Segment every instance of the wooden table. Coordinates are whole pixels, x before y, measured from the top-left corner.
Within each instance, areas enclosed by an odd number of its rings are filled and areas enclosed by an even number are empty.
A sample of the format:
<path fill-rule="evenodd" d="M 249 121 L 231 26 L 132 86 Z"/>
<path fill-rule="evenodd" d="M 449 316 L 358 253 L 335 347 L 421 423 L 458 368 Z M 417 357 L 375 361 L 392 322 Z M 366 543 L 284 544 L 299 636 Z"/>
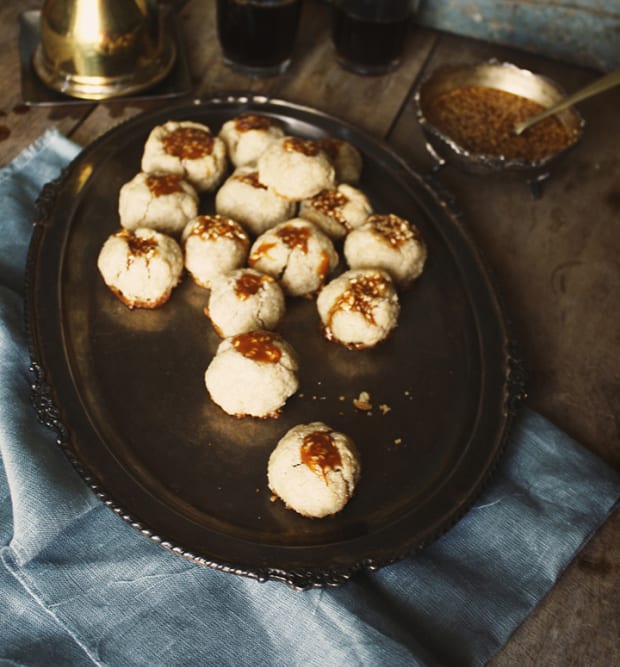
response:
<path fill-rule="evenodd" d="M 439 181 L 453 197 L 495 273 L 529 371 L 528 403 L 617 469 L 620 458 L 620 88 L 579 105 L 588 125 L 583 139 L 572 155 L 555 169 L 540 198 L 533 198 L 524 182 L 468 175 L 448 166 L 440 170 Z M 549 76 L 571 91 L 594 78 L 596 73 L 510 49 L 419 28 L 412 32 L 401 68 L 386 77 L 364 78 L 346 72 L 336 64 L 329 37 L 327 8 L 319 2 L 307 0 L 294 63 L 286 75 L 264 80 L 252 80 L 233 73 L 223 64 L 215 32 L 214 3 L 204 0 L 189 0 L 181 10 L 180 21 L 194 85 L 193 97 L 224 91 L 249 91 L 308 105 L 354 123 L 389 143 L 421 173 L 432 167 L 414 111 L 413 92 L 421 77 L 443 62 L 475 62 L 495 57 Z M 616 511 L 559 579 L 554 588 L 495 658 L 493 665 L 610 665 L 619 659 L 619 561 L 620 513 Z M 0 166 L 6 164 L 51 125 L 84 147 L 112 126 L 162 101 L 135 102 L 124 100 L 102 104 L 24 108 L 20 91 L 18 43 L 18 16 L 26 10 L 39 9 L 41 4 L 26 0 L 5 0 L 0 5 Z"/>

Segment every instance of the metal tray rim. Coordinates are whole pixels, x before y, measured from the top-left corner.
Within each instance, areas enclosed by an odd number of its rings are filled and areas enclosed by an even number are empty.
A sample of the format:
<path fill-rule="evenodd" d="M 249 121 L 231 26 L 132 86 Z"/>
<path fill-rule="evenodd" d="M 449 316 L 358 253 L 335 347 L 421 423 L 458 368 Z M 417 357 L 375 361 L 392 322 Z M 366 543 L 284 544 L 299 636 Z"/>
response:
<path fill-rule="evenodd" d="M 63 171 L 57 180 L 45 186 L 37 202 L 39 213 L 35 225 L 27 262 L 25 316 L 31 357 L 32 399 L 39 420 L 55 431 L 57 442 L 80 474 L 102 502 L 146 537 L 194 563 L 263 581 L 272 580 L 281 581 L 298 590 L 326 586 L 337 586 L 346 582 L 359 571 L 373 571 L 417 551 L 436 539 L 460 519 L 492 476 L 503 452 L 513 420 L 525 395 L 525 382 L 523 366 L 497 293 L 492 295 L 497 301 L 498 326 L 504 331 L 504 380 L 503 413 L 495 452 L 491 463 L 472 487 L 464 503 L 424 536 L 399 548 L 393 548 L 389 554 L 353 558 L 344 566 L 327 563 L 318 567 L 276 567 L 263 563 L 245 563 L 241 565 L 196 553 L 139 521 L 132 515 L 131 508 L 121 506 L 100 484 L 87 462 L 81 461 L 73 446 L 71 431 L 62 407 L 63 402 L 46 367 L 36 317 L 36 299 L 35 292 L 38 254 L 48 219 L 52 214 L 56 197 L 80 156 Z M 307 107 L 280 100 L 235 93 L 226 93 L 209 98 L 191 100 L 191 105 L 232 105 L 250 106 L 275 105 L 312 118 L 325 118 L 358 135 L 361 131 L 328 115 Z M 390 151 L 390 157 L 400 162 L 402 168 L 415 175 L 419 186 L 461 226 L 460 216 L 453 203 L 447 201 L 387 147 L 382 145 L 382 150 Z M 108 140 L 114 128 L 89 145 L 88 151 Z M 129 126 L 138 121 L 134 117 L 116 127 Z M 175 109 L 188 103 L 177 103 L 168 106 Z M 161 116 L 161 108 L 149 115 Z M 376 139 L 368 137 L 369 141 L 379 144 Z M 460 233 L 468 235 L 463 228 Z"/>

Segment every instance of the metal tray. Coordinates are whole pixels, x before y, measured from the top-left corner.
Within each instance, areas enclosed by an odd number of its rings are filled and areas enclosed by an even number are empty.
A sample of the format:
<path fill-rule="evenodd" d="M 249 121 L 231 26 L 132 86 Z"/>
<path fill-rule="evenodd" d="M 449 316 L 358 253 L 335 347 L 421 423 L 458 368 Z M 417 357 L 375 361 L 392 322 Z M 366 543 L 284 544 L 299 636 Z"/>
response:
<path fill-rule="evenodd" d="M 36 222 L 28 260 L 26 306 L 34 380 L 33 398 L 40 419 L 56 431 L 59 443 L 100 498 L 146 536 L 194 562 L 262 580 L 281 580 L 298 589 L 342 584 L 360 570 L 373 570 L 410 554 L 434 540 L 464 514 L 494 470 L 522 392 L 522 378 L 496 292 L 472 240 L 458 215 L 427 183 L 385 145 L 331 116 L 283 101 L 224 94 L 217 98 L 170 104 L 142 114 L 111 130 L 83 151 L 56 182 L 47 185 L 39 199 L 40 217 Z M 236 419 L 227 415 L 209 399 L 202 377 L 219 341 L 202 311 L 208 294 L 186 278 L 165 306 L 155 311 L 130 311 L 107 290 L 96 268 L 97 255 L 106 237 L 118 228 L 118 189 L 139 170 L 142 147 L 151 128 L 170 119 L 202 121 L 217 132 L 223 121 L 250 109 L 280 119 L 291 134 L 309 137 L 338 136 L 355 144 L 365 157 L 361 185 L 378 212 L 394 212 L 418 224 L 427 242 L 430 255 L 423 276 L 401 297 L 402 311 L 398 328 L 388 340 L 373 350 L 353 351 L 322 339 L 313 300 L 291 299 L 280 330 L 301 357 L 300 390 L 287 403 L 279 420 Z M 339 515 L 321 520 L 303 518 L 271 499 L 266 480 L 267 458 L 279 438 L 294 424 L 320 419 L 353 437 L 361 452 L 363 475 L 354 497 Z M 374 410 L 360 413 L 352 402 L 363 390 L 369 393 Z M 212 211 L 212 195 L 201 200 L 201 211 Z"/>

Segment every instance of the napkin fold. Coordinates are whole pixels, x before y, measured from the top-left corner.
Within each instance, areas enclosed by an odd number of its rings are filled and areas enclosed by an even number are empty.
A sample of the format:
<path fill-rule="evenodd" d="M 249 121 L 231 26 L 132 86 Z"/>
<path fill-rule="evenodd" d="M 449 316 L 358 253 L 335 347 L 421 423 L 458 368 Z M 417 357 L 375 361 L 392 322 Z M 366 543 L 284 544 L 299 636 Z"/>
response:
<path fill-rule="evenodd" d="M 23 276 L 38 192 L 78 153 L 80 148 L 52 129 L 0 172 L 0 194 L 4 211 L 0 241 L 0 607 L 0 663 L 27 665 L 179 665 L 184 664 L 251 665 L 482 665 L 490 659 L 552 586 L 566 566 L 611 512 L 620 497 L 620 476 L 540 415 L 526 408 L 517 419 L 499 470 L 473 508 L 449 531 L 422 552 L 373 573 L 362 573 L 340 588 L 297 592 L 278 582 L 264 583 L 195 565 L 144 538 L 96 498 L 56 445 L 53 433 L 39 424 L 30 403 L 29 359 L 23 313 Z"/>

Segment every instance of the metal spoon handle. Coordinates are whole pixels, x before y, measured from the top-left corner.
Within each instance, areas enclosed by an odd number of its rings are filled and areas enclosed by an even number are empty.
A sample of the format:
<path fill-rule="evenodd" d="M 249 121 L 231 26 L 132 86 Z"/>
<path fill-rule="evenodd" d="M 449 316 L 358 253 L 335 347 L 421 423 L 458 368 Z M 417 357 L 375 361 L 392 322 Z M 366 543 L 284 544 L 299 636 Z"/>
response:
<path fill-rule="evenodd" d="M 515 124 L 514 130 L 515 134 L 519 135 L 528 128 L 547 117 L 551 116 L 569 107 L 578 102 L 609 89 L 620 84 L 620 68 L 614 70 L 574 93 L 564 98 L 558 103 L 539 113 L 525 120 Z"/>

